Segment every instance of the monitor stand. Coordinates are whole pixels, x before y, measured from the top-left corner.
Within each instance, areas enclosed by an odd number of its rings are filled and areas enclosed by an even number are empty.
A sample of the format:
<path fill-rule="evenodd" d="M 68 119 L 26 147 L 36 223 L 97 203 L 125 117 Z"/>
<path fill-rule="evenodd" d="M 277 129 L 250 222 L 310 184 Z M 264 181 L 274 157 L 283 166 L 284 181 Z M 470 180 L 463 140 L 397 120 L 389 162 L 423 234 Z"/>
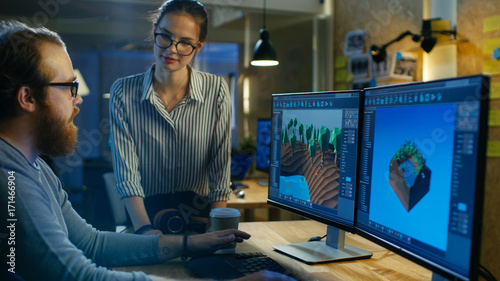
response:
<path fill-rule="evenodd" d="M 359 259 L 366 259 L 371 257 L 373 253 L 348 245 L 344 245 L 345 237 L 345 231 L 339 229 L 334 227 L 328 226 L 327 231 L 327 237 L 326 242 L 322 241 L 307 242 L 292 244 L 273 246 L 274 249 L 299 260 L 305 263 L 310 264 L 348 260 Z"/>

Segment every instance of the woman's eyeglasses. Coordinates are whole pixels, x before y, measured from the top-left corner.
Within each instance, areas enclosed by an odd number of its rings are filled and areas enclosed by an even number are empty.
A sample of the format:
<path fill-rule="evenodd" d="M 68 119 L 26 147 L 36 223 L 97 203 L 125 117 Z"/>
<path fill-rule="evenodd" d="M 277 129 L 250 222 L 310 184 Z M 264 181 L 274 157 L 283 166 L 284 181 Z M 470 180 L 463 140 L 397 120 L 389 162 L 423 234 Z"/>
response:
<path fill-rule="evenodd" d="M 191 55 L 196 48 L 196 46 L 195 46 L 190 43 L 183 41 L 177 41 L 171 38 L 168 34 L 162 33 L 154 33 L 154 40 L 155 44 L 160 48 L 165 49 L 169 48 L 175 41 L 175 47 L 177 51 L 178 54 L 183 56 L 187 56 Z"/>

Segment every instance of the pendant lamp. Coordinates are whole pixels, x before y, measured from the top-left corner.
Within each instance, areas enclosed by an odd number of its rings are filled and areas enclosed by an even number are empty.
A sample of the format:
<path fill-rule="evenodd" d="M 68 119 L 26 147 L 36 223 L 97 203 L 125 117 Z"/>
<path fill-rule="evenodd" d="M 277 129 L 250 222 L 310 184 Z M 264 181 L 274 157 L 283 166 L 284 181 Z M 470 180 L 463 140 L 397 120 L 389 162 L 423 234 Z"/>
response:
<path fill-rule="evenodd" d="M 279 64 L 277 58 L 276 51 L 272 43 L 269 39 L 269 32 L 266 28 L 266 0 L 264 0 L 263 17 L 263 27 L 260 31 L 260 40 L 256 44 L 254 49 L 253 58 L 250 65 L 257 66 L 275 66 Z"/>

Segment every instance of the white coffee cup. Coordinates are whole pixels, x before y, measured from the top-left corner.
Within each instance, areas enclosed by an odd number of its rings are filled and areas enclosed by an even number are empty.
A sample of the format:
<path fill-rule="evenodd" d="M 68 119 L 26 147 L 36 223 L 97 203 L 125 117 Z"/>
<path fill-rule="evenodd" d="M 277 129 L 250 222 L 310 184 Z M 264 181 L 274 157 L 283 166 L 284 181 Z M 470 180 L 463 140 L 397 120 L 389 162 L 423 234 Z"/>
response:
<path fill-rule="evenodd" d="M 237 209 L 229 208 L 216 208 L 211 210 L 210 215 L 212 231 L 217 231 L 229 229 L 238 229 L 239 220 L 241 213 Z M 216 252 L 221 253 L 235 252 L 236 243 L 234 242 L 232 248 L 222 249 Z"/>
<path fill-rule="evenodd" d="M 210 215 L 212 230 L 215 231 L 229 229 L 238 229 L 238 225 L 241 214 L 238 209 L 230 208 L 216 208 L 211 210 Z"/>

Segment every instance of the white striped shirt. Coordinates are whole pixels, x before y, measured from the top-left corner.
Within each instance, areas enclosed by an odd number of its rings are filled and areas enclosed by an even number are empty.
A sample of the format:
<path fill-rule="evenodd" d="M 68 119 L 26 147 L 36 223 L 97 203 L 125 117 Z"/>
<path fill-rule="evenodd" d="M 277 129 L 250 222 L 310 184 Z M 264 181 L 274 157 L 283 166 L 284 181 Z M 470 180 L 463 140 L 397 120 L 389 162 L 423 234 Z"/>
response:
<path fill-rule="evenodd" d="M 185 191 L 192 191 L 203 196 L 207 196 L 211 202 L 228 200 L 230 192 L 231 105 L 228 87 L 224 79 L 218 76 L 191 69 L 191 76 L 188 94 L 169 114 L 153 88 L 154 64 L 147 72 L 128 77 L 117 79 L 111 88 L 110 107 L 111 131 L 111 143 L 115 175 L 117 182 L 116 189 L 122 198 L 133 196 L 149 197 L 154 195 Z"/>

